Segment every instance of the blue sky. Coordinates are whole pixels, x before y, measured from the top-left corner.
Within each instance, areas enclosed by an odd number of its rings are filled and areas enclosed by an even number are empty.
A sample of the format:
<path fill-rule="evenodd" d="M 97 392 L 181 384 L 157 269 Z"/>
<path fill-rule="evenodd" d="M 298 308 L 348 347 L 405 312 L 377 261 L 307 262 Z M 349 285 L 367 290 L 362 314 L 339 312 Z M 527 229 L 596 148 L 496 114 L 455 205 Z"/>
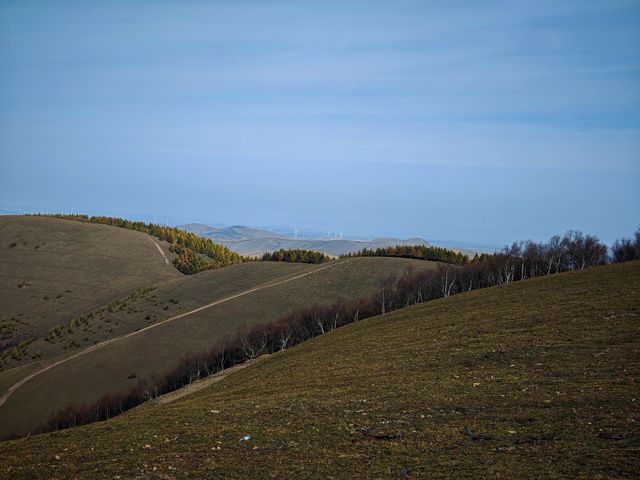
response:
<path fill-rule="evenodd" d="M 342 229 L 350 236 L 390 235 L 448 239 L 495 245 L 526 238 L 542 239 L 571 228 L 596 233 L 607 242 L 632 232 L 640 223 L 640 1 L 440 1 L 206 2 L 118 1 L 38 2 L 0 0 L 0 208 L 119 214 L 157 214 L 174 220 Z"/>

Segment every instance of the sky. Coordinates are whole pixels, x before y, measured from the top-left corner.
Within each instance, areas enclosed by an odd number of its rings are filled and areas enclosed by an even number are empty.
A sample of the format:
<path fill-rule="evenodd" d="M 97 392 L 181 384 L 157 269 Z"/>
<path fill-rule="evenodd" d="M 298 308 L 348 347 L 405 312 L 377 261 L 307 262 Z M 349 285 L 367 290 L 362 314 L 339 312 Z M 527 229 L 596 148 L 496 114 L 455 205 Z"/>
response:
<path fill-rule="evenodd" d="M 595 234 L 608 243 L 640 227 L 640 1 L 613 0 L 583 1 L 300 1 L 0 1 L 0 210 L 78 212 L 133 216 L 154 214 L 171 221 L 342 229 L 346 237 L 411 236 L 500 246 L 518 239 L 542 240 L 572 228 Z"/>

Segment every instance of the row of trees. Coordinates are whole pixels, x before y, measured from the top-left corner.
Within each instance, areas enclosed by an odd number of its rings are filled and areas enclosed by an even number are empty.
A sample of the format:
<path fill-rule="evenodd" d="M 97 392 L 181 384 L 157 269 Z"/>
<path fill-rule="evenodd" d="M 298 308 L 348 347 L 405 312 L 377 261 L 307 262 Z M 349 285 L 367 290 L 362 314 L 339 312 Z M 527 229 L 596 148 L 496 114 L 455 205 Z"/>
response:
<path fill-rule="evenodd" d="M 287 262 L 302 263 L 319 264 L 330 260 L 330 257 L 321 252 L 311 250 L 299 249 L 282 249 L 272 252 L 265 252 L 262 257 L 262 261 L 270 261 Z"/>
<path fill-rule="evenodd" d="M 151 235 L 161 240 L 166 240 L 170 245 L 170 249 L 178 254 L 174 262 L 177 269 L 186 274 L 193 274 L 208 269 L 218 268 L 250 260 L 232 251 L 225 246 L 194 234 L 177 228 L 123 219 L 114 217 L 65 214 L 44 215 L 62 219 L 102 224 L 138 231 Z"/>
<path fill-rule="evenodd" d="M 594 236 L 571 231 L 562 237 L 554 236 L 547 243 L 517 242 L 498 253 L 479 256 L 462 265 L 439 263 L 436 269 L 424 271 L 409 270 L 398 279 L 385 281 L 376 293 L 366 298 L 312 306 L 289 314 L 274 322 L 241 329 L 233 339 L 215 344 L 209 351 L 186 355 L 173 370 L 164 375 L 139 381 L 136 386 L 121 392 L 105 396 L 93 405 L 71 406 L 51 417 L 41 431 L 50 431 L 107 419 L 163 394 L 183 387 L 195 381 L 267 353 L 283 350 L 347 324 L 409 306 L 475 289 L 510 283 L 528 278 L 591 267 L 607 262 L 607 248 Z M 640 229 L 633 240 L 619 240 L 611 258 L 614 261 L 640 259 Z"/>
<path fill-rule="evenodd" d="M 633 238 L 624 238 L 616 240 L 612 245 L 610 257 L 612 262 L 622 262 L 640 259 L 640 227 L 635 232 Z"/>
<path fill-rule="evenodd" d="M 608 249 L 596 236 L 576 231 L 569 231 L 563 236 L 555 235 L 546 242 L 536 242 L 532 241 L 516 242 L 496 254 L 485 254 L 475 257 L 470 264 L 472 270 L 493 272 L 497 276 L 493 283 L 498 284 L 551 274 L 582 269 L 607 263 L 608 257 Z"/>
<path fill-rule="evenodd" d="M 399 245 L 395 246 L 374 249 L 364 249 L 358 252 L 343 255 L 339 258 L 374 256 L 393 257 L 399 257 L 443 262 L 454 264 L 464 264 L 469 262 L 469 257 L 459 252 L 440 247 L 423 245 Z"/>

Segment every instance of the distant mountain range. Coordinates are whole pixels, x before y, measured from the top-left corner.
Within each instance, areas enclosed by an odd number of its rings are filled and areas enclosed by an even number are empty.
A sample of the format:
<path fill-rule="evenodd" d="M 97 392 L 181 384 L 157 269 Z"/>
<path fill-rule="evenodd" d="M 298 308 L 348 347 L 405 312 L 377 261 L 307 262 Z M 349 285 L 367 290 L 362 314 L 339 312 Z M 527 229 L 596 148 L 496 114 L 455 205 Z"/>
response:
<path fill-rule="evenodd" d="M 202 224 L 192 223 L 178 227 L 180 228 L 225 245 L 232 250 L 245 255 L 257 255 L 281 249 L 305 249 L 319 251 L 332 256 L 337 256 L 350 253 L 354 253 L 366 248 L 371 249 L 381 248 L 398 245 L 430 245 L 425 239 L 417 238 L 402 239 L 386 238 L 377 238 L 370 240 L 349 240 L 339 239 L 333 240 L 311 239 L 304 240 L 300 239 L 293 239 L 267 230 L 257 229 L 241 226 L 235 226 L 223 228 L 217 228 Z"/>

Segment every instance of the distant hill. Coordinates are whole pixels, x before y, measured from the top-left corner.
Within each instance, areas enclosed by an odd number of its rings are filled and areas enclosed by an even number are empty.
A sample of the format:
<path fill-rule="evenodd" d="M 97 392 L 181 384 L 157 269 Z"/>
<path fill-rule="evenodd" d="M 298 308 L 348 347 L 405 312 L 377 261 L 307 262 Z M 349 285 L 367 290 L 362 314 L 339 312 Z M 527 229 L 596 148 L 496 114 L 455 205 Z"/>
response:
<path fill-rule="evenodd" d="M 229 227 L 219 228 L 209 226 L 204 224 L 195 223 L 191 223 L 177 227 L 182 229 L 210 239 L 218 243 L 235 242 L 249 240 L 273 238 L 280 239 L 285 239 L 287 238 L 270 231 L 257 229 L 237 225 Z"/>
<path fill-rule="evenodd" d="M 225 245 L 233 251 L 246 255 L 261 255 L 266 252 L 270 252 L 282 249 L 304 249 L 318 251 L 333 256 L 337 256 L 350 253 L 354 253 L 365 248 L 372 249 L 401 245 L 430 245 L 422 238 L 412 238 L 403 240 L 391 238 L 376 238 L 372 240 L 331 240 L 313 239 L 305 240 L 289 238 L 267 230 L 256 229 L 242 226 L 235 226 L 224 228 L 217 228 L 202 224 L 193 223 L 178 227 Z"/>

